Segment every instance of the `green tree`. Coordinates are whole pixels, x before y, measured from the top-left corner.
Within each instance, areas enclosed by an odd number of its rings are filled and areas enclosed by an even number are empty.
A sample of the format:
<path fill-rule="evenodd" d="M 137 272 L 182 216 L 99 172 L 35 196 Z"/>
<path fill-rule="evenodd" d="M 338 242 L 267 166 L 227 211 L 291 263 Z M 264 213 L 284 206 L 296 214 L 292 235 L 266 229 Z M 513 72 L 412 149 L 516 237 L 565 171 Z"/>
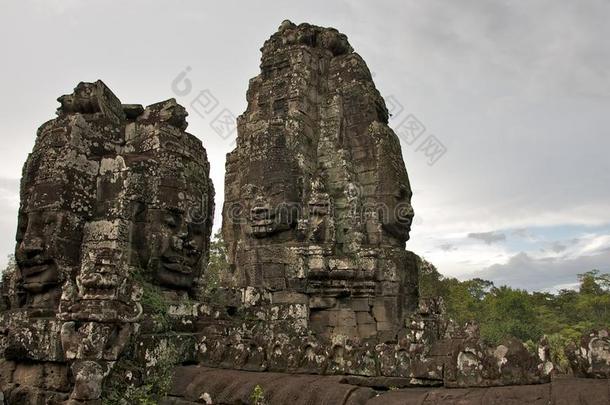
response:
<path fill-rule="evenodd" d="M 2 271 L 0 279 L 0 292 L 2 296 L 0 298 L 0 312 L 5 311 L 10 304 L 4 300 L 8 297 L 4 296 L 5 292 L 5 288 L 4 284 L 5 282 L 10 284 L 10 280 L 8 276 L 13 273 L 13 278 L 17 269 L 16 264 L 15 258 L 13 254 L 9 254 L 7 257 L 7 265 Z"/>
<path fill-rule="evenodd" d="M 506 286 L 492 289 L 490 293 L 486 295 L 483 301 L 481 332 L 482 337 L 486 340 L 492 343 L 497 344 L 507 337 L 514 337 L 524 341 L 530 340 L 535 341 L 539 340 L 543 332 L 539 324 L 536 309 L 528 292 L 524 290 L 513 289 Z"/>
<path fill-rule="evenodd" d="M 446 298 L 448 292 L 446 288 L 446 284 L 443 277 L 434 265 L 423 258 L 421 258 L 419 269 L 419 292 L 420 296 L 425 298 L 442 296 L 442 297 Z"/>
<path fill-rule="evenodd" d="M 578 329 L 589 328 L 597 328 L 610 325 L 610 274 L 600 273 L 599 270 L 590 270 L 592 271 L 577 275 L 580 283 L 579 293 L 572 309 L 576 312 L 578 322 L 575 326 L 582 326 Z"/>
<path fill-rule="evenodd" d="M 481 322 L 482 297 L 484 296 L 482 289 L 484 288 L 479 281 L 480 279 L 464 281 L 460 281 L 454 278 L 444 279 L 446 284 L 446 288 L 448 292 L 445 300 L 448 316 L 460 325 L 462 325 L 469 321 L 474 320 Z"/>
<path fill-rule="evenodd" d="M 580 283 L 580 294 L 596 295 L 600 295 L 604 293 L 608 288 L 609 278 L 609 274 L 600 274 L 599 270 L 591 270 L 591 271 L 577 275 Z"/>
<path fill-rule="evenodd" d="M 213 236 L 210 245 L 210 252 L 208 265 L 205 273 L 204 274 L 204 280 L 206 292 L 209 292 L 219 287 L 222 274 L 227 272 L 229 267 L 227 260 L 227 251 L 225 243 L 222 236 L 221 230 L 218 230 Z"/>

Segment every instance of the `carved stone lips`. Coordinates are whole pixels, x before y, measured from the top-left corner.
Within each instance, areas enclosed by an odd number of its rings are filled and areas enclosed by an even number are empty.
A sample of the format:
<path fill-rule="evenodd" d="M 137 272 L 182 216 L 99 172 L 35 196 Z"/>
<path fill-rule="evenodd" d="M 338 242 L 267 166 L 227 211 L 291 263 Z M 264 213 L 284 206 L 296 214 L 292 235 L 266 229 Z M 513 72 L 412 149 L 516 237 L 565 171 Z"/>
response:
<path fill-rule="evenodd" d="M 24 264 L 20 263 L 19 267 L 23 280 L 23 287 L 28 291 L 32 291 L 32 292 L 44 290 L 48 285 L 54 285 L 57 281 L 57 269 L 55 264 L 50 260 L 42 264 L 27 266 Z"/>
<path fill-rule="evenodd" d="M 259 222 L 253 224 L 252 227 L 252 232 L 255 236 L 259 235 L 263 236 L 273 231 L 272 222 L 268 220 L 268 223 L 260 224 L 260 220 Z"/>
<path fill-rule="evenodd" d="M 251 216 L 252 230 L 253 234 L 258 235 L 264 235 L 272 231 L 273 227 L 272 226 L 274 222 L 274 216 L 272 212 L 268 208 L 264 207 L 256 207 L 251 210 Z"/>
<path fill-rule="evenodd" d="M 161 264 L 166 270 L 178 273 L 189 274 L 191 273 L 190 267 L 181 256 L 163 256 L 161 259 Z"/>
<path fill-rule="evenodd" d="M 51 268 L 53 264 L 51 260 L 48 259 L 43 261 L 35 261 L 23 262 L 19 263 L 20 270 L 23 277 L 31 277 L 44 272 Z"/>
<path fill-rule="evenodd" d="M 269 226 L 273 224 L 273 220 L 271 219 L 266 219 L 262 220 L 256 220 L 252 221 L 252 226 L 255 227 L 262 227 Z"/>

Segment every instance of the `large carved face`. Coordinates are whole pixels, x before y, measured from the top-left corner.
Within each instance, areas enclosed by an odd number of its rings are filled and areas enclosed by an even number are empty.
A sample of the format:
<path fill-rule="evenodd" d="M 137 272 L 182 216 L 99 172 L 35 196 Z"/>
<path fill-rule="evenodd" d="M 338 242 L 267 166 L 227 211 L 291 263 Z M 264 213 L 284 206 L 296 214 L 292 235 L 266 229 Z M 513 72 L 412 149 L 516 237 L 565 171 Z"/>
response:
<path fill-rule="evenodd" d="M 252 156 L 248 168 L 244 176 L 245 183 L 241 191 L 247 203 L 246 217 L 251 235 L 257 238 L 262 238 L 286 231 L 294 228 L 298 220 L 298 208 L 301 204 L 302 192 L 302 179 L 296 168 L 296 163 L 292 160 L 285 144 L 286 140 L 280 133 L 266 135 L 261 135 L 261 141 L 253 139 L 249 150 L 244 153 Z"/>
<path fill-rule="evenodd" d="M 149 210 L 147 214 L 148 244 L 143 250 L 143 259 L 147 267 L 159 284 L 180 289 L 188 289 L 192 287 L 194 280 L 200 273 L 200 261 L 204 247 L 205 240 L 203 224 L 192 221 L 187 213 L 178 209 L 164 208 Z"/>
<path fill-rule="evenodd" d="M 136 318 L 142 309 L 137 303 L 140 292 L 139 288 L 130 277 L 128 256 L 131 251 L 126 236 L 131 229 L 128 222 L 99 220 L 88 223 L 86 227 L 81 257 L 82 261 L 78 276 L 76 278 L 76 285 L 78 289 L 78 295 L 71 297 L 64 293 L 68 307 L 61 309 L 67 309 L 70 319 L 85 320 L 103 320 L 107 322 L 131 320 Z"/>
<path fill-rule="evenodd" d="M 208 218 L 200 213 L 207 212 L 204 206 L 206 202 L 203 195 L 187 188 L 160 187 L 159 198 L 163 200 L 159 206 L 154 208 L 147 207 L 139 217 L 136 224 L 137 231 L 136 236 L 141 265 L 147 269 L 158 284 L 175 289 L 192 289 L 195 279 L 201 274 L 204 257 L 203 253 L 206 249 Z"/>
<path fill-rule="evenodd" d="M 249 196 L 249 207 L 248 217 L 251 234 L 257 238 L 262 238 L 291 229 L 295 224 L 298 219 L 298 204 L 293 197 L 292 193 L 287 193 L 282 184 L 277 184 L 267 189 L 261 189 L 257 187 L 250 187 L 248 192 Z"/>
<path fill-rule="evenodd" d="M 35 209 L 27 209 L 20 211 L 16 240 L 17 244 L 15 256 L 23 289 L 32 297 L 56 289 L 56 296 L 60 294 L 59 284 L 64 270 L 78 265 L 80 246 L 80 237 L 82 233 L 82 220 L 73 213 L 56 207 L 42 207 Z M 38 300 L 46 300 L 47 298 L 38 297 L 30 303 L 34 306 L 45 305 Z"/>
<path fill-rule="evenodd" d="M 391 193 L 382 196 L 380 200 L 382 204 L 382 225 L 384 230 L 399 240 L 404 241 L 408 240 L 411 228 L 411 224 L 414 214 L 410 201 L 410 189 L 405 184 L 396 184 Z"/>
<path fill-rule="evenodd" d="M 388 146 L 384 155 L 385 161 L 380 169 L 379 188 L 379 214 L 383 229 L 398 240 L 403 242 L 408 240 L 414 213 L 411 203 L 411 198 L 412 194 L 409 181 L 400 152 L 399 145 L 392 147 Z"/>
<path fill-rule="evenodd" d="M 166 288 L 191 291 L 205 264 L 211 220 L 213 189 L 208 182 L 208 168 L 201 142 L 191 135 L 184 132 L 187 126 L 185 109 L 172 99 L 147 107 L 138 120 L 138 133 L 141 141 L 135 145 L 131 166 L 134 171 L 143 174 L 142 186 L 146 191 L 138 191 L 141 207 L 135 217 L 135 244 L 140 266 L 148 271 L 149 275 L 154 282 Z"/>

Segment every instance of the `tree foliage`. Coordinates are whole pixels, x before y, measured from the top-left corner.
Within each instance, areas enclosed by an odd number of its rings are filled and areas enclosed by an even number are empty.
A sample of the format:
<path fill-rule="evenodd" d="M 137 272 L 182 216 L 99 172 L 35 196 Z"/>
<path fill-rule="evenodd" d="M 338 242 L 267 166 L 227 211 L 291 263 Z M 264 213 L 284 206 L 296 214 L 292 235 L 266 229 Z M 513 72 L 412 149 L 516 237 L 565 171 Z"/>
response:
<path fill-rule="evenodd" d="M 222 274 L 227 272 L 229 267 L 227 260 L 227 249 L 220 230 L 218 230 L 213 236 L 210 245 L 210 252 L 208 265 L 204 277 L 204 281 L 206 294 L 219 287 Z"/>
<path fill-rule="evenodd" d="M 13 254 L 9 254 L 7 257 L 7 264 L 0 274 L 0 292 L 2 293 L 0 299 L 0 313 L 4 312 L 7 308 L 8 304 L 5 300 L 4 291 L 5 286 L 2 285 L 7 281 L 7 276 L 12 273 L 14 274 L 16 271 L 16 263 L 15 258 Z"/>
<path fill-rule="evenodd" d="M 507 338 L 514 337 L 526 342 L 536 342 L 546 335 L 552 348 L 556 346 L 555 354 L 557 363 L 565 364 L 565 357 L 561 349 L 570 341 L 576 340 L 588 330 L 610 326 L 610 275 L 593 270 L 578 275 L 579 290 L 561 290 L 554 294 L 541 292 L 530 292 L 505 286 L 495 286 L 490 280 L 474 279 L 462 281 L 442 276 L 434 266 L 424 260 L 420 273 L 420 294 L 424 297 L 443 296 L 449 317 L 461 325 L 473 319 L 480 324 L 482 338 L 493 344 L 498 344 Z"/>

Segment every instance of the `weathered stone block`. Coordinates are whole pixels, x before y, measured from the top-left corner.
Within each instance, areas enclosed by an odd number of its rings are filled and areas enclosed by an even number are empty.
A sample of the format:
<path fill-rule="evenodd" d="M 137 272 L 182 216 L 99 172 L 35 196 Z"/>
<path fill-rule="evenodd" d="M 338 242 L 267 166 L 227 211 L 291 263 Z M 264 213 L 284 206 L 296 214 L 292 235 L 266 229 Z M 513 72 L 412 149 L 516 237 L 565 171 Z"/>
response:
<path fill-rule="evenodd" d="M 288 291 L 277 291 L 272 293 L 272 304 L 307 304 L 309 301 L 309 297 L 305 294 Z"/>
<path fill-rule="evenodd" d="M 13 374 L 13 381 L 17 384 L 26 386 L 39 387 L 43 387 L 44 383 L 44 365 L 37 363 L 21 363 L 17 365 Z"/>
<path fill-rule="evenodd" d="M 354 298 L 350 300 L 350 304 L 351 308 L 355 311 L 364 312 L 369 312 L 371 308 L 372 302 L 373 301 L 369 298 Z"/>
<path fill-rule="evenodd" d="M 377 326 L 374 322 L 373 324 L 358 324 L 357 328 L 358 332 L 358 337 L 361 339 L 365 339 L 374 338 L 377 336 L 378 330 L 377 331 Z"/>
<path fill-rule="evenodd" d="M 312 309 L 326 309 L 335 307 L 337 305 L 337 301 L 336 298 L 330 297 L 325 297 L 313 296 L 309 298 L 309 308 Z"/>

